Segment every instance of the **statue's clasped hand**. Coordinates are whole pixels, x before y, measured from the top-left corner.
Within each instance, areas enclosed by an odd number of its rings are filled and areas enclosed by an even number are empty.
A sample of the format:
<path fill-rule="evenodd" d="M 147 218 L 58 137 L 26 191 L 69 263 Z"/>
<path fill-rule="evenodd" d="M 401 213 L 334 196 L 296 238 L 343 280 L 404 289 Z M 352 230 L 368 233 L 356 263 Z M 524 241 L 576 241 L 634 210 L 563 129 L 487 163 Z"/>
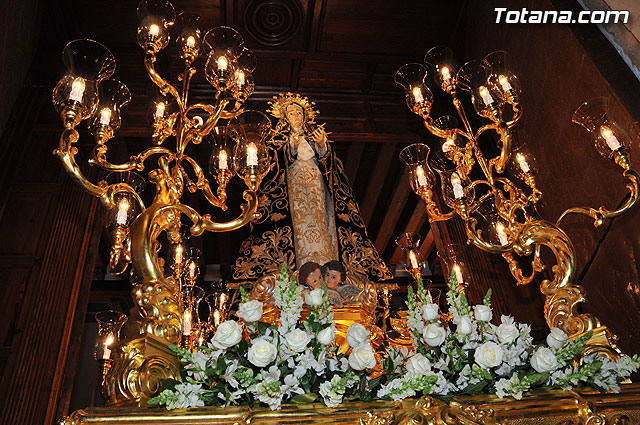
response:
<path fill-rule="evenodd" d="M 323 128 L 324 124 L 315 129 L 311 134 L 311 137 L 315 143 L 317 148 L 320 150 L 324 150 L 326 147 L 327 138 L 327 134 Z"/>

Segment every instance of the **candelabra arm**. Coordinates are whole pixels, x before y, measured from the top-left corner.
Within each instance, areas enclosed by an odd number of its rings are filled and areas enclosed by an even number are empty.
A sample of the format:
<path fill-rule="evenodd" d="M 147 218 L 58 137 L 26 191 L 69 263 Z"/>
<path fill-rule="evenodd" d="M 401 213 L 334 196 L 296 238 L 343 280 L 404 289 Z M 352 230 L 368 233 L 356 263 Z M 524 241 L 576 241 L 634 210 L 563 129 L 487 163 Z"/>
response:
<path fill-rule="evenodd" d="M 75 162 L 75 156 L 78 150 L 71 144 L 76 142 L 79 138 L 79 134 L 74 128 L 63 130 L 60 139 L 59 148 L 54 150 L 53 154 L 61 160 L 65 169 L 72 179 L 91 195 L 98 197 L 103 205 L 109 209 L 115 207 L 114 195 L 119 192 L 127 192 L 132 194 L 143 210 L 145 209 L 144 204 L 138 194 L 129 184 L 123 183 L 116 183 L 112 185 L 108 185 L 105 181 L 101 181 L 96 184 L 94 184 L 87 179 Z"/>
<path fill-rule="evenodd" d="M 425 127 L 430 132 L 435 136 L 438 137 L 443 138 L 447 137 L 447 135 L 449 131 L 448 130 L 444 130 L 434 125 L 433 121 L 430 116 L 424 116 L 423 119 L 423 123 Z"/>
<path fill-rule="evenodd" d="M 454 95 L 452 99 L 453 104 L 457 111 L 459 116 L 462 121 L 466 131 L 467 138 L 471 140 L 477 140 L 472 137 L 473 131 L 465 112 L 462 103 L 459 98 Z"/>
<path fill-rule="evenodd" d="M 100 181 L 97 185 L 90 182 L 84 175 L 75 162 L 75 156 L 79 150 L 75 147 L 71 145 L 79 140 L 79 133 L 74 128 L 68 128 L 62 131 L 59 143 L 59 147 L 53 151 L 54 156 L 58 157 L 61 161 L 65 169 L 72 179 L 91 195 L 102 198 L 106 192 L 108 186 L 105 181 Z"/>
<path fill-rule="evenodd" d="M 205 177 L 201 167 L 191 158 L 187 156 L 182 157 L 191 165 L 197 178 L 197 182 L 193 185 L 194 189 L 189 191 L 195 192 L 198 189 L 202 191 L 206 199 L 214 206 L 220 208 L 225 212 L 227 209 L 226 202 L 227 196 L 225 190 L 218 190 L 217 192 L 218 196 L 214 195 L 211 189 L 209 181 Z"/>
<path fill-rule="evenodd" d="M 517 124 L 520 120 L 523 114 L 522 113 L 522 109 L 517 102 L 509 102 L 512 104 L 513 108 L 514 115 L 512 119 L 510 121 L 506 122 L 506 127 L 511 128 Z"/>
<path fill-rule="evenodd" d="M 144 61 L 145 68 L 152 82 L 158 86 L 162 94 L 165 95 L 169 93 L 175 98 L 181 110 L 185 107 L 184 106 L 179 93 L 177 89 L 163 78 L 159 74 L 155 69 L 155 65 L 156 58 L 155 54 L 151 50 L 147 50 Z"/>
<path fill-rule="evenodd" d="M 597 209 L 586 207 L 576 207 L 570 208 L 563 212 L 556 222 L 556 226 L 569 214 L 584 214 L 594 219 L 594 226 L 597 227 L 601 226 L 604 222 L 606 220 L 618 217 L 634 207 L 638 200 L 638 186 L 640 178 L 637 172 L 632 169 L 626 169 L 622 174 L 630 180 L 625 187 L 629 190 L 629 194 L 626 200 L 622 206 L 615 210 L 608 210 L 603 206 Z"/>
<path fill-rule="evenodd" d="M 502 144 L 501 152 L 499 156 L 490 160 L 490 164 L 493 164 L 497 173 L 503 173 L 511 154 L 512 135 L 509 131 L 509 127 L 503 122 L 498 122 L 495 127 L 496 132 L 500 135 L 501 140 Z"/>
<path fill-rule="evenodd" d="M 121 164 L 111 164 L 106 158 L 107 146 L 103 144 L 97 144 L 94 148 L 92 158 L 88 159 L 89 163 L 98 165 L 106 170 L 113 171 L 128 171 L 133 170 L 140 171 L 144 170 L 144 162 L 150 157 L 157 154 L 162 154 L 169 155 L 171 159 L 175 159 L 175 153 L 167 148 L 157 146 L 149 148 L 140 153 L 141 154 L 131 156 L 129 162 Z"/>
<path fill-rule="evenodd" d="M 524 275 L 517 261 L 513 252 L 509 251 L 510 252 L 504 252 L 502 255 L 505 259 L 509 265 L 509 268 L 512 275 L 515 278 L 518 285 L 526 285 L 531 283 L 537 273 L 543 271 L 545 267 L 538 256 L 534 255 L 534 259 L 532 262 L 532 273 L 528 276 L 524 276 Z"/>
<path fill-rule="evenodd" d="M 191 229 L 191 233 L 195 236 L 202 234 L 204 230 L 215 232 L 225 232 L 234 230 L 242 227 L 257 217 L 258 198 L 255 190 L 245 190 L 243 193 L 243 199 L 248 203 L 241 205 L 241 214 L 233 220 L 221 223 L 213 222 L 208 214 L 201 217 L 201 218 Z"/>
<path fill-rule="evenodd" d="M 419 189 L 418 194 L 425 202 L 428 215 L 430 222 L 445 221 L 453 218 L 457 213 L 453 210 L 445 214 L 441 213 L 438 207 L 432 198 L 433 194 L 431 189 L 427 187 L 423 187 Z"/>
<path fill-rule="evenodd" d="M 211 132 L 218 122 L 220 118 L 222 113 L 229 102 L 229 100 L 223 99 L 219 99 L 215 107 L 210 109 L 210 116 L 205 122 L 201 129 L 198 130 L 198 137 L 201 138 L 205 136 Z"/>
<path fill-rule="evenodd" d="M 240 114 L 244 111 L 245 107 L 243 102 L 236 101 L 233 109 L 229 111 L 223 110 L 221 114 L 221 118 L 227 120 L 231 119 Z"/>

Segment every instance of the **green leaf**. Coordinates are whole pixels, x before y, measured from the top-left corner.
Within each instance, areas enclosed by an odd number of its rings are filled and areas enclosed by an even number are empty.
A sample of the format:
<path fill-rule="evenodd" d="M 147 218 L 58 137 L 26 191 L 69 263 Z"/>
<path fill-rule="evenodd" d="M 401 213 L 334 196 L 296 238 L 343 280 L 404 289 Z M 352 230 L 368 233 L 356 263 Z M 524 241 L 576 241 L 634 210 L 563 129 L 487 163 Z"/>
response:
<path fill-rule="evenodd" d="M 490 382 L 491 381 L 485 380 L 484 380 L 477 383 L 469 385 L 461 391 L 461 394 L 474 395 L 482 393 L 485 388 L 487 387 Z"/>
<path fill-rule="evenodd" d="M 318 395 L 314 393 L 307 393 L 303 394 L 298 394 L 294 396 L 291 400 L 292 403 L 299 404 L 303 404 L 312 403 L 316 400 L 318 399 Z"/>
<path fill-rule="evenodd" d="M 394 369 L 394 365 L 392 360 L 391 359 L 387 357 L 382 362 L 382 366 L 385 373 L 389 375 L 393 374 Z"/>
<path fill-rule="evenodd" d="M 173 391 L 175 390 L 175 386 L 181 382 L 172 378 L 167 378 L 169 379 L 161 379 L 160 381 L 162 388 L 168 390 Z"/>
<path fill-rule="evenodd" d="M 544 384 L 548 379 L 549 375 L 548 371 L 543 373 L 537 373 L 531 374 L 526 376 L 526 379 L 530 386 L 536 386 Z"/>
<path fill-rule="evenodd" d="M 221 375 L 225 372 L 227 365 L 226 367 L 226 362 L 223 356 L 219 356 L 216 363 L 216 371 Z"/>

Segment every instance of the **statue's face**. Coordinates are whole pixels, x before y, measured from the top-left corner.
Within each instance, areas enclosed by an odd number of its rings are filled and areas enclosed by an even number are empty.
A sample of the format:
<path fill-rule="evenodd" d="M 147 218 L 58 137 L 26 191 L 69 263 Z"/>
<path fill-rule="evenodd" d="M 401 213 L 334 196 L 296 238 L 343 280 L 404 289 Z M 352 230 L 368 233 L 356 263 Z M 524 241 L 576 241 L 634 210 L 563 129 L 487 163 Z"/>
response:
<path fill-rule="evenodd" d="M 320 288 L 321 286 L 321 280 L 322 276 L 320 267 L 315 270 L 307 276 L 306 280 L 306 284 L 311 287 L 315 289 L 316 288 Z"/>
<path fill-rule="evenodd" d="M 294 104 L 292 104 L 287 107 L 286 114 L 287 119 L 289 123 L 293 129 L 297 129 L 301 128 L 304 122 L 304 112 L 301 106 Z"/>
<path fill-rule="evenodd" d="M 340 271 L 336 270 L 329 270 L 331 269 L 327 270 L 325 278 L 325 282 L 328 288 L 334 289 L 338 287 L 338 286 L 341 282 L 341 275 Z"/>

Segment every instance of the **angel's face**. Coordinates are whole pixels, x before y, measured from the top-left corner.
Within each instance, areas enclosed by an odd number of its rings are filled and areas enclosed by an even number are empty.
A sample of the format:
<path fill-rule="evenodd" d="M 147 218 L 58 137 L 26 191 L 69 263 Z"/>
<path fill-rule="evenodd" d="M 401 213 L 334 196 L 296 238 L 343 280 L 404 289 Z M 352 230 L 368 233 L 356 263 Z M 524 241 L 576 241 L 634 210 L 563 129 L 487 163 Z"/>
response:
<path fill-rule="evenodd" d="M 286 116 L 289 123 L 294 130 L 301 128 L 304 122 L 304 113 L 303 108 L 296 104 L 292 104 L 287 107 L 286 112 Z"/>

